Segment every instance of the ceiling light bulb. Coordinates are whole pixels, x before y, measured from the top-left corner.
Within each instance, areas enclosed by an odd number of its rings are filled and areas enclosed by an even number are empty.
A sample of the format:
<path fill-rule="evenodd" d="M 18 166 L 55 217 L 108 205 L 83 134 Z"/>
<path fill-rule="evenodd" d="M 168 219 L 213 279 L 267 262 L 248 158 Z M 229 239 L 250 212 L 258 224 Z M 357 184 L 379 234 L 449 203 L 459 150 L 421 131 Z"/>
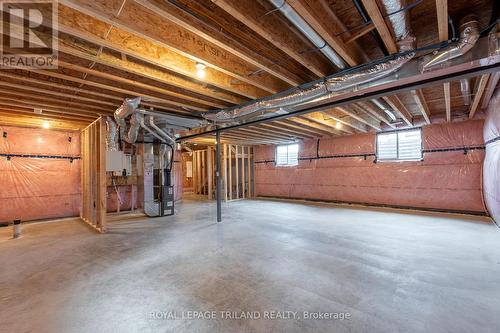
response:
<path fill-rule="evenodd" d="M 48 129 L 50 128 L 50 124 L 49 122 L 45 120 L 44 122 L 43 120 L 42 126 L 43 128 Z"/>
<path fill-rule="evenodd" d="M 201 63 L 197 63 L 196 66 L 197 71 L 196 72 L 198 78 L 203 79 L 205 78 L 206 73 L 205 68 L 206 70 L 206 65 L 205 65 Z"/>
<path fill-rule="evenodd" d="M 342 128 L 342 124 L 339 122 L 337 122 L 335 126 L 336 129 L 341 129 Z"/>

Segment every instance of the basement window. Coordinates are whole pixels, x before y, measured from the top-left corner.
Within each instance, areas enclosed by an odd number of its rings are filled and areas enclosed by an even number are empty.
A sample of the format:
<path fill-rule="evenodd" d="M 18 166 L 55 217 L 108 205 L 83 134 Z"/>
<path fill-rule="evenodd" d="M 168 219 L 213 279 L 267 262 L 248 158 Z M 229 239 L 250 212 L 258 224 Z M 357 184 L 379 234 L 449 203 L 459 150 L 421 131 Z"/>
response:
<path fill-rule="evenodd" d="M 281 166 L 294 166 L 298 165 L 298 154 L 299 148 L 298 144 L 291 144 L 289 145 L 285 145 L 277 146 L 276 153 L 276 165 Z"/>
<path fill-rule="evenodd" d="M 421 129 L 417 129 L 415 130 L 405 130 L 386 133 L 381 133 L 377 134 L 377 160 L 384 161 L 414 161 L 422 159 L 422 144 Z"/>

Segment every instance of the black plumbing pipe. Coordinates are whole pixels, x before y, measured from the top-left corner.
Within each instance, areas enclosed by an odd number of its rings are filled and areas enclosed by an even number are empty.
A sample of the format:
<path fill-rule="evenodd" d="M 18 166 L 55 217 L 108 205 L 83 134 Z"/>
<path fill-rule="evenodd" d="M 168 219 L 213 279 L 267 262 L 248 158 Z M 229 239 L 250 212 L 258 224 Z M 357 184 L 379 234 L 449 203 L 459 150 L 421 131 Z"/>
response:
<path fill-rule="evenodd" d="M 371 20 L 363 5 L 358 1 L 360 0 L 353 0 L 353 2 L 358 12 L 361 16 L 365 24 L 371 22 Z M 385 45 L 378 32 L 373 30 L 372 29 L 371 33 L 378 45 L 381 49 L 384 55 L 388 57 L 389 53 Z"/>

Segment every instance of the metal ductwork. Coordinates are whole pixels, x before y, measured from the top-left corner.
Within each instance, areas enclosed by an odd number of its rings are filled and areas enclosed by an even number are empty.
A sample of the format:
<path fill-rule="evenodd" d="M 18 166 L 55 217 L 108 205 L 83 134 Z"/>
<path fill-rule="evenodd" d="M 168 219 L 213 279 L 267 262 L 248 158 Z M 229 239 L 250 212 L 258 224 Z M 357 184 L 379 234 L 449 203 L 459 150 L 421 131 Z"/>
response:
<path fill-rule="evenodd" d="M 298 29 L 333 63 L 339 68 L 342 69 L 346 68 L 346 65 L 344 61 L 326 42 L 285 0 L 269 0 L 291 23 Z"/>
<path fill-rule="evenodd" d="M 461 91 L 464 101 L 464 105 L 470 105 L 471 101 L 471 94 L 470 83 L 469 79 L 465 78 L 463 79 L 461 79 L 460 82 Z"/>
<path fill-rule="evenodd" d="M 411 28 L 410 23 L 409 14 L 407 10 L 405 10 L 407 0 L 383 0 L 382 3 L 384 7 L 386 12 L 389 16 L 389 18 L 396 41 L 400 41 L 405 39 L 411 36 Z"/>
<path fill-rule="evenodd" d="M 107 129 L 106 134 L 107 132 L 106 139 L 106 150 L 109 151 L 118 151 L 118 143 L 117 126 L 113 119 L 107 115 L 106 120 L 106 127 Z"/>
<path fill-rule="evenodd" d="M 393 110 L 388 106 L 386 102 L 378 100 L 379 99 L 372 99 L 371 101 L 386 114 L 388 115 L 391 120 L 392 121 L 396 121 L 397 118 Z"/>
<path fill-rule="evenodd" d="M 452 59 L 462 56 L 472 49 L 478 40 L 480 35 L 478 19 L 475 15 L 469 15 L 460 20 L 460 38 L 458 42 L 438 52 L 429 60 L 424 63 L 423 68 L 423 72 Z"/>
<path fill-rule="evenodd" d="M 383 0 L 387 11 L 396 13 L 390 16 L 397 39 L 399 51 L 404 53 L 383 63 L 377 64 L 358 72 L 345 74 L 341 76 L 328 78 L 307 88 L 299 89 L 287 94 L 257 101 L 231 109 L 206 113 L 202 116 L 213 122 L 236 122 L 274 115 L 288 113 L 285 108 L 291 108 L 322 98 L 331 97 L 342 91 L 383 78 L 397 71 L 415 56 L 415 52 L 408 52 L 415 48 L 415 38 L 411 35 L 408 15 L 404 8 L 403 0 Z M 273 4 L 277 8 L 318 47 L 324 47 L 320 50 L 327 49 L 325 41 L 283 0 L 270 0 Z"/>
<path fill-rule="evenodd" d="M 324 97 L 329 97 L 335 94 L 348 89 L 383 78 L 397 71 L 415 56 L 415 52 L 409 52 L 383 63 L 377 64 L 359 72 L 346 74 L 338 77 L 329 78 L 308 88 L 296 91 L 285 95 L 258 101 L 229 110 L 221 110 L 215 113 L 207 113 L 203 115 L 206 119 L 216 122 L 234 122 L 259 117 L 287 113 L 283 108 L 294 107 Z M 410 37 L 399 42 L 400 50 L 405 51 L 412 49 L 414 42 L 414 38 Z"/>
<path fill-rule="evenodd" d="M 115 119 L 120 128 L 120 135 L 122 139 L 131 144 L 135 143 L 137 139 L 141 120 L 140 115 L 135 112 L 137 109 L 141 101 L 140 97 L 135 98 L 130 98 L 126 99 L 119 108 L 115 111 L 114 116 Z M 130 127 L 127 133 L 127 128 L 126 117 L 132 116 L 130 120 Z"/>

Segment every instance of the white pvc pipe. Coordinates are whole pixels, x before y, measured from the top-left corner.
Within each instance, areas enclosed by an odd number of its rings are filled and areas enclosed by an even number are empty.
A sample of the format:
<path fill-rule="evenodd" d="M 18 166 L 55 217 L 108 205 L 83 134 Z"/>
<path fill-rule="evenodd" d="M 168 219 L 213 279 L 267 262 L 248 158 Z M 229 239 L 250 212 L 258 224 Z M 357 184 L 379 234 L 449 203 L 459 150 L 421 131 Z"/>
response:
<path fill-rule="evenodd" d="M 295 10 L 284 0 L 270 0 L 271 3 L 286 16 L 288 20 L 308 38 L 323 54 L 339 68 L 343 70 L 346 66 L 344 61 L 326 42 Z"/>

